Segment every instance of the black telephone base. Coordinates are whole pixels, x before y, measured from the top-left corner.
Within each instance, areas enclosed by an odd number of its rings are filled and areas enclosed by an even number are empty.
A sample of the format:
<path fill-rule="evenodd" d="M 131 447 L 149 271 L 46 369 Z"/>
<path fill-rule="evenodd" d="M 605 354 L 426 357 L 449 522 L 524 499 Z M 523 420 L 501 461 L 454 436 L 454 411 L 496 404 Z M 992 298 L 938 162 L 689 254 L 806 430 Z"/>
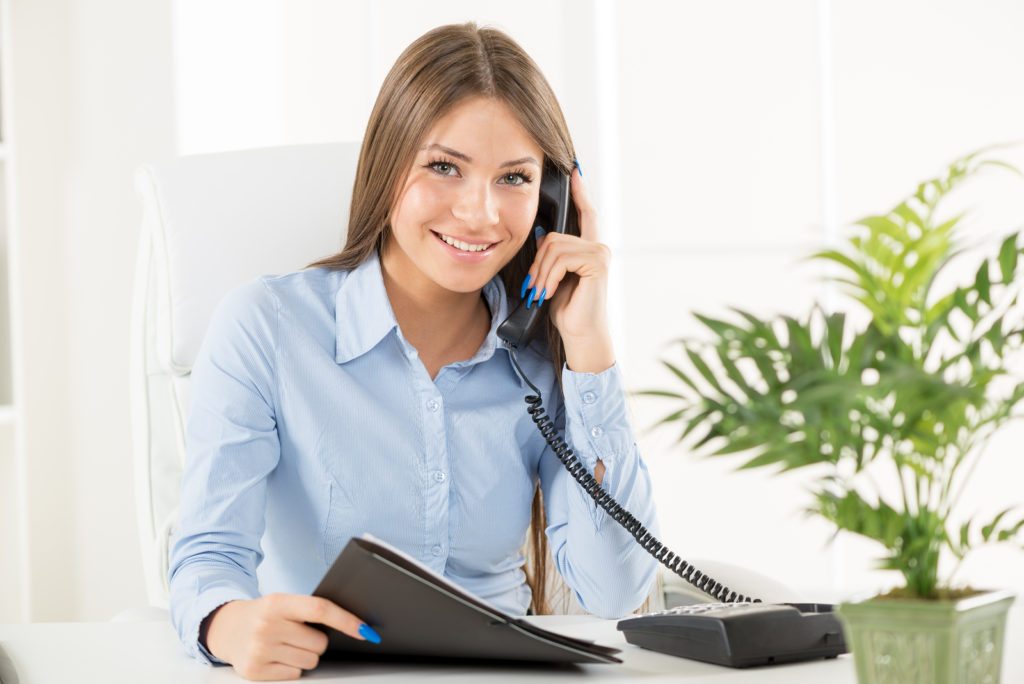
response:
<path fill-rule="evenodd" d="M 786 663 L 823 658 L 834 658 L 847 651 L 841 626 L 830 604 L 788 603 L 777 604 L 757 603 L 716 603 L 684 606 L 621 620 L 617 625 L 627 642 L 647 649 L 690 659 L 737 668 Z"/>

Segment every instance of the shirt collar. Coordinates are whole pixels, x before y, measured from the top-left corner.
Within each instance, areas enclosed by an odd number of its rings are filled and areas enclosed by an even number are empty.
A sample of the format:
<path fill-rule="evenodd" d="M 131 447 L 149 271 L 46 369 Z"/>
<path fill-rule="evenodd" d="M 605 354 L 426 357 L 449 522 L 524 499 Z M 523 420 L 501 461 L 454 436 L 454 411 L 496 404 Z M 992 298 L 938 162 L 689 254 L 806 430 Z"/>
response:
<path fill-rule="evenodd" d="M 345 363 L 369 351 L 394 329 L 401 338 L 399 328 L 384 285 L 379 252 L 376 248 L 368 257 L 342 280 L 336 295 L 335 307 L 336 327 L 336 363 Z M 509 351 L 505 345 L 500 343 L 497 334 L 497 328 L 507 317 L 508 305 L 507 294 L 499 273 L 483 286 L 483 294 L 492 314 L 490 328 L 482 346 L 472 358 L 451 364 L 456 367 L 472 365 L 489 360 L 499 348 L 508 357 L 509 366 L 520 382 L 524 384 L 512 364 Z"/>

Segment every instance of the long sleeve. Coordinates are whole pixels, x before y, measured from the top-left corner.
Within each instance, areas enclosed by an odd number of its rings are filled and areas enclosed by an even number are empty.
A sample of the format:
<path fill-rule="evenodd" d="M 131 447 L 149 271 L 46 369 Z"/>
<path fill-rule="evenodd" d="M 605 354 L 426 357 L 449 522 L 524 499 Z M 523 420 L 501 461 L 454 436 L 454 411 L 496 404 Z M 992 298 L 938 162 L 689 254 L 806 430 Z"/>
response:
<path fill-rule="evenodd" d="M 604 618 L 615 618 L 628 614 L 640 606 L 654 583 L 658 562 L 634 540 L 631 534 L 609 517 L 569 474 L 550 446 L 546 445 L 540 461 L 540 473 L 548 525 L 546 531 L 557 568 L 584 610 Z M 606 468 L 601 486 L 654 534 L 660 534 L 649 472 L 640 454 L 629 422 L 620 371 L 617 363 L 599 373 L 576 373 L 563 364 L 564 402 L 553 398 L 555 426 L 566 434 L 566 442 L 592 475 L 599 457 Z"/>
<path fill-rule="evenodd" d="M 278 316 L 276 298 L 259 279 L 232 290 L 216 308 L 191 373 L 191 401 L 186 424 L 186 461 L 182 478 L 178 526 L 172 541 L 169 563 L 170 609 L 172 622 L 187 652 L 204 664 L 223 664 L 198 643 L 199 627 L 203 619 L 217 607 L 231 600 L 256 598 L 260 595 L 255 571 L 263 557 L 260 541 L 265 527 L 266 479 L 279 462 L 280 448 L 275 415 L 274 343 Z"/>

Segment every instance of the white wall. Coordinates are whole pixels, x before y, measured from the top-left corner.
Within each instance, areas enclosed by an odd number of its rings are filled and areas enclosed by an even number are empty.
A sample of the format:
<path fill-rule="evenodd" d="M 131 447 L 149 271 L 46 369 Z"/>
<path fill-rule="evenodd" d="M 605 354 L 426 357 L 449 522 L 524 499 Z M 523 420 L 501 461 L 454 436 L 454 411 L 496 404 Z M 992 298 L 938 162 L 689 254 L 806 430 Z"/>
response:
<path fill-rule="evenodd" d="M 170 3 L 123 0 L 16 0 L 11 7 L 13 135 L 17 142 L 16 183 L 20 313 L 13 326 L 22 350 L 22 411 L 28 488 L 26 513 L 28 586 L 27 615 L 18 616 L 6 605 L 0 620 L 106 620 L 125 606 L 145 604 L 134 512 L 130 450 L 127 357 L 131 286 L 140 210 L 132 188 L 132 171 L 145 160 L 174 154 L 170 25 Z"/>
<path fill-rule="evenodd" d="M 118 1 L 18 0 L 13 5 L 19 180 L 26 441 L 29 465 L 28 520 L 32 620 L 101 620 L 145 600 L 135 532 L 127 400 L 127 332 L 139 210 L 130 173 L 141 162 L 166 156 L 279 144 L 359 139 L 383 76 L 404 46 L 434 25 L 471 19 L 505 29 L 535 57 L 561 99 L 603 221 L 602 235 L 615 251 L 616 350 L 631 389 L 672 384 L 657 359 L 679 353 L 664 343 L 697 330 L 689 312 L 722 313 L 728 304 L 769 312 L 802 313 L 815 298 L 843 303 L 815 280 L 820 271 L 797 261 L 848 222 L 868 212 L 882 211 L 954 157 L 981 144 L 1024 137 L 1024 96 L 1016 84 L 1024 58 L 1024 9 L 1017 3 L 843 1 L 611 2 L 430 3 L 237 0 Z M 802 518 L 804 474 L 731 473 L 735 460 L 700 460 L 671 447 L 677 430 L 643 431 L 670 407 L 656 400 L 630 401 L 640 444 L 653 472 L 666 541 L 683 554 L 751 566 L 812 593 L 847 592 L 891 581 L 869 570 L 875 549 L 854 539 L 826 549 L 827 525 Z M 979 470 L 969 507 L 1020 501 L 1019 436 L 1006 433 Z M 1024 553 L 984 552 L 963 572 L 976 583 L 1024 588 Z M 968 196 L 967 203 L 986 197 L 983 217 L 1000 231 L 1020 225 L 1024 211 L 1006 186 Z"/>
<path fill-rule="evenodd" d="M 5 605 L 5 620 L 36 617 L 19 613 L 45 595 L 48 605 L 68 616 L 77 610 L 74 569 L 78 564 L 73 550 L 65 556 L 65 564 L 57 561 L 74 544 L 69 515 L 53 514 L 72 498 L 74 483 L 66 474 L 70 467 L 64 431 L 52 429 L 51 425 L 68 425 L 69 406 L 62 378 L 67 375 L 67 299 L 63 220 L 65 215 L 64 178 L 70 141 L 68 111 L 71 99 L 71 78 L 67 47 L 70 33 L 66 2 L 43 3 L 11 3 L 10 87 L 12 126 L 8 133 L 16 144 L 13 168 L 17 184 L 13 198 L 17 212 L 13 228 L 21 250 L 9 253 L 21 274 L 20 293 L 31 293 L 36 311 L 48 313 L 28 320 L 28 308 L 12 301 L 13 329 L 21 327 L 22 369 L 20 394 L 23 440 L 32 456 L 23 460 L 29 491 L 22 494 L 27 510 L 23 511 L 22 530 L 32 546 L 28 549 L 16 545 L 22 540 L 6 538 L 7 548 L 17 548 L 27 573 L 19 577 L 19 595 L 28 594 L 22 606 Z M 44 609 L 37 614 L 44 619 L 55 614 Z M 27 586 L 26 575 L 31 576 L 34 586 Z"/>

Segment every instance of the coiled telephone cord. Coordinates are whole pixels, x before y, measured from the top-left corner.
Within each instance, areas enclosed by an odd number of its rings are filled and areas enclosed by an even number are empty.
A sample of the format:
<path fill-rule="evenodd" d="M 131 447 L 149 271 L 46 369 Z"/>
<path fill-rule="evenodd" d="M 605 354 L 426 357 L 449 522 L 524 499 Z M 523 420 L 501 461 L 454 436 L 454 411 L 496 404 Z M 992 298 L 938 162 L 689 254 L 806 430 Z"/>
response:
<path fill-rule="evenodd" d="M 542 403 L 542 393 L 526 376 L 518 364 L 515 349 L 510 347 L 509 351 L 517 372 L 536 394 L 525 396 L 528 412 L 547 442 L 572 476 L 593 500 L 619 524 L 629 532 L 644 549 L 671 571 L 695 587 L 721 602 L 760 602 L 760 599 L 754 599 L 733 591 L 699 570 L 674 553 L 652 535 L 639 520 L 619 504 L 606 492 L 562 439 L 552 421 L 547 415 Z"/>

